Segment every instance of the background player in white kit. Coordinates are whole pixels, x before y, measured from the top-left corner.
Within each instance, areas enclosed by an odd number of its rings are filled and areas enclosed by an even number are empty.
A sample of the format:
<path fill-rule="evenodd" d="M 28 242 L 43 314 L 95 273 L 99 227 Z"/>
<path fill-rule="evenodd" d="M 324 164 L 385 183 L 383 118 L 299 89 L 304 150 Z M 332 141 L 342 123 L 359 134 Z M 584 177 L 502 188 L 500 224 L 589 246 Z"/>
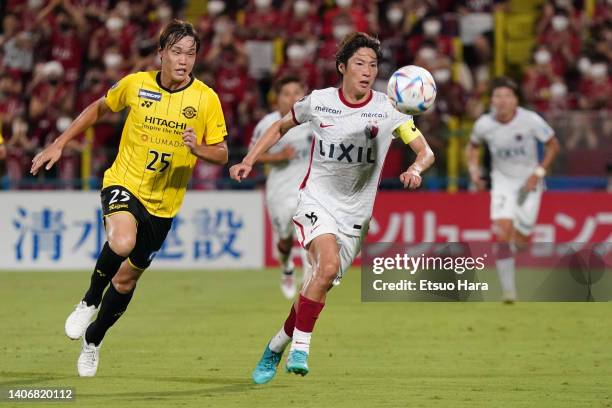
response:
<path fill-rule="evenodd" d="M 273 227 L 278 259 L 283 271 L 281 275 L 281 291 L 286 298 L 293 299 L 296 293 L 296 286 L 295 267 L 291 257 L 294 239 L 294 227 L 292 219 L 296 212 L 298 199 L 299 187 L 308 168 L 312 135 L 308 124 L 302 124 L 291 129 L 273 146 L 269 150 L 258 157 L 257 162 L 269 164 L 269 171 L 266 182 L 266 203 L 269 216 Z M 277 110 L 265 116 L 255 127 L 250 145 L 251 149 L 270 126 L 288 113 L 295 102 L 304 97 L 305 93 L 304 85 L 298 77 L 292 76 L 287 76 L 279 79 L 274 86 L 277 97 Z"/>
<path fill-rule="evenodd" d="M 286 368 L 288 372 L 304 375 L 309 371 L 307 363 L 311 334 L 328 292 L 334 282 L 338 282 L 360 250 L 371 215 L 380 175 L 388 149 L 394 137 L 401 138 L 417 155 L 415 161 L 400 177 L 404 187 L 414 189 L 421 185 L 421 173 L 433 163 L 433 154 L 426 141 L 416 128 L 411 116 L 404 115 L 394 109 L 387 95 L 371 89 L 377 75 L 380 56 L 380 42 L 364 33 L 351 33 L 342 41 L 336 55 L 336 67 L 342 78 L 342 87 L 316 90 L 295 104 L 290 114 L 271 126 L 240 164 L 231 167 L 230 176 L 239 181 L 247 176 L 259 155 L 264 152 L 292 127 L 306 122 L 315 136 L 311 147 L 310 166 L 301 185 L 297 212 L 294 218 L 298 240 L 308 251 L 312 272 L 304 281 L 299 298 L 292 308 L 283 328 L 271 339 L 253 373 L 255 383 L 266 383 L 273 378 L 285 347 L 291 342 Z"/>
<path fill-rule="evenodd" d="M 537 219 L 544 185 L 543 179 L 559 150 L 559 144 L 551 127 L 536 113 L 518 106 L 518 88 L 514 81 L 506 77 L 500 77 L 493 80 L 491 87 L 491 102 L 492 112 L 482 115 L 475 123 L 467 150 L 468 167 L 471 179 L 478 190 L 484 190 L 485 186 L 480 174 L 479 159 L 479 146 L 486 141 L 491 155 L 491 179 L 492 183 L 490 213 L 498 243 L 496 250 L 496 263 L 505 302 L 512 303 L 516 298 L 515 271 L 514 253 L 526 246 Z M 544 143 L 545 153 L 542 162 L 538 162 L 537 141 Z"/>

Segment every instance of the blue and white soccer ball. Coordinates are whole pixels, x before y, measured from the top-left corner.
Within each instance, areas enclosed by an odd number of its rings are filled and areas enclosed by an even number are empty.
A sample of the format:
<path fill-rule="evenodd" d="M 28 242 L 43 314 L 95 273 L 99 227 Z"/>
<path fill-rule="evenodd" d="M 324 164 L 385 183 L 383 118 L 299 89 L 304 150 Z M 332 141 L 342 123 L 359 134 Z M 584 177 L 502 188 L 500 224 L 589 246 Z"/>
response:
<path fill-rule="evenodd" d="M 411 115 L 418 115 L 428 110 L 434 103 L 437 91 L 434 79 L 430 72 L 420 66 L 410 65 L 401 68 L 394 72 L 389 80 L 387 88 L 387 94 L 395 108 L 400 112 Z"/>

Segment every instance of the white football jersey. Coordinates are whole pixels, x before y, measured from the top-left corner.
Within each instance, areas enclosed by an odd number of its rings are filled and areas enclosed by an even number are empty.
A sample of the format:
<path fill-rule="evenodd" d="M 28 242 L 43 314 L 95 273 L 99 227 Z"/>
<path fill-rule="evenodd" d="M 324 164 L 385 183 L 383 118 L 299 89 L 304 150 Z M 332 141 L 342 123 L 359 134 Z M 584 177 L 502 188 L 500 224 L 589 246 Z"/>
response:
<path fill-rule="evenodd" d="M 374 90 L 365 102 L 358 104 L 352 104 L 345 100 L 341 90 L 337 88 L 319 89 L 295 103 L 292 112 L 294 121 L 299 124 L 308 123 L 314 136 L 312 144 L 310 166 L 301 185 L 301 195 L 316 202 L 331 213 L 338 224 L 339 231 L 349 235 L 359 236 L 370 220 L 382 167 L 395 130 L 404 123 L 412 120 L 412 117 L 401 113 L 392 106 L 386 94 Z"/>
<path fill-rule="evenodd" d="M 276 200 L 283 200 L 287 197 L 297 197 L 300 184 L 303 179 L 309 164 L 310 150 L 312 138 L 309 126 L 305 125 L 301 125 L 291 129 L 274 145 L 269 149 L 268 153 L 277 153 L 287 146 L 292 146 L 295 151 L 295 155 L 293 159 L 283 163 L 268 163 L 269 167 L 269 171 L 266 182 L 266 190 L 267 196 L 272 197 Z M 255 128 L 253 134 L 250 144 L 250 148 L 258 141 L 269 127 L 275 122 L 281 119 L 280 112 L 275 111 L 262 118 Z"/>
<path fill-rule="evenodd" d="M 492 165 L 491 177 L 494 188 L 504 185 L 514 186 L 523 184 L 539 163 L 537 151 L 537 141 L 545 143 L 554 136 L 554 130 L 535 112 L 519 107 L 515 115 L 508 123 L 497 122 L 493 113 L 488 113 L 481 116 L 474 125 L 470 140 L 474 144 L 480 144 L 486 142 L 491 153 Z"/>

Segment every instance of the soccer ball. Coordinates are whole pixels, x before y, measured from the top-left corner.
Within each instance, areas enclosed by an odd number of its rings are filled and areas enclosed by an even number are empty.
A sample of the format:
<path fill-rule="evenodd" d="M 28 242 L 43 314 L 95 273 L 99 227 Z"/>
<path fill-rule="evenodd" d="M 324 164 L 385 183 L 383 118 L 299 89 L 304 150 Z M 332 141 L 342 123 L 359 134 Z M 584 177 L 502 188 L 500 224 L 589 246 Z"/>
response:
<path fill-rule="evenodd" d="M 400 112 L 411 115 L 418 115 L 428 110 L 434 103 L 437 91 L 433 77 L 427 70 L 421 67 L 413 65 L 409 65 L 401 68 L 394 72 L 389 80 L 387 88 L 387 94 L 395 108 Z"/>

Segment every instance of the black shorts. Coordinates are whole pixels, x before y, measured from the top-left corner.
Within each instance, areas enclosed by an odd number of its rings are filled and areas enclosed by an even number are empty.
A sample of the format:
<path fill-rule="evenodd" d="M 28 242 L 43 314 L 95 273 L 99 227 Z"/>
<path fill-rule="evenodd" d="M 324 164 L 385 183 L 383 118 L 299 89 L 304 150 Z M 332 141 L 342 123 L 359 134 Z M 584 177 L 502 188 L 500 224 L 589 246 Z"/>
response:
<path fill-rule="evenodd" d="M 101 196 L 102 210 L 105 222 L 107 216 L 111 215 L 118 212 L 128 212 L 133 215 L 137 223 L 137 234 L 135 246 L 128 258 L 131 264 L 137 268 L 144 270 L 150 265 L 152 260 L 160 249 L 172 225 L 173 218 L 164 218 L 155 216 L 149 213 L 143 205 L 129 190 L 122 186 L 114 185 L 106 188 L 101 191 Z"/>

